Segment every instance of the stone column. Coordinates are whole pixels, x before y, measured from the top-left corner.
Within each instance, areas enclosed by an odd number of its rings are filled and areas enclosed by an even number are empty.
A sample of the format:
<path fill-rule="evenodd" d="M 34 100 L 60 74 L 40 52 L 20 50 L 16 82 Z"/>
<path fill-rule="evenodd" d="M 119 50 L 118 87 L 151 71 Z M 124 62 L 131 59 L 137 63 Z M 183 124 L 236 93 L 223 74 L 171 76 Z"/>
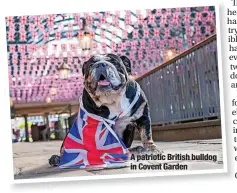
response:
<path fill-rule="evenodd" d="M 28 121 L 27 117 L 29 116 L 25 115 L 24 114 L 25 124 L 25 134 L 26 142 L 29 142 L 29 134 L 28 125 Z"/>

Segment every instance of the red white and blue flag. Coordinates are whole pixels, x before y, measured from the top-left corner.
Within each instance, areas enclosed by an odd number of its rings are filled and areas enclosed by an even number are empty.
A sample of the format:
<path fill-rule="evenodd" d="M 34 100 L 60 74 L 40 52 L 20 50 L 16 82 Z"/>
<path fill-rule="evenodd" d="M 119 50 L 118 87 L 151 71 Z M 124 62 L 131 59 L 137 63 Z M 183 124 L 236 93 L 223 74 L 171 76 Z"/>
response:
<path fill-rule="evenodd" d="M 80 99 L 80 107 L 77 118 L 74 123 L 72 127 L 66 137 L 63 144 L 63 152 L 59 166 L 61 168 L 82 168 L 105 167 L 117 167 L 126 166 L 130 157 L 130 152 L 115 131 L 115 125 L 117 120 L 122 117 L 128 114 L 139 98 L 140 94 L 140 88 L 137 84 L 137 92 L 135 97 L 133 101 L 127 109 L 112 119 L 106 119 L 102 117 L 90 113 L 85 110 Z"/>
<path fill-rule="evenodd" d="M 94 115 L 88 114 L 81 106 L 77 118 L 69 132 L 64 142 L 63 146 L 64 150 L 59 167 L 64 168 L 84 168 L 99 167 L 120 166 L 124 164 L 129 158 L 129 152 L 123 142 L 114 131 L 114 125 L 115 119 L 111 120 L 103 119 L 101 122 L 101 117 Z"/>

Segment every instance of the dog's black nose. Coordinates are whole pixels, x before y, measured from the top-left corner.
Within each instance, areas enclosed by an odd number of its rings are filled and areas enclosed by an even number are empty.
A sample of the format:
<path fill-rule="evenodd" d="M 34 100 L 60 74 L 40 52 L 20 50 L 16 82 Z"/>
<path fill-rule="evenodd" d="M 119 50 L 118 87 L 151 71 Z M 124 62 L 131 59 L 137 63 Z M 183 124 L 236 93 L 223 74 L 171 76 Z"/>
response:
<path fill-rule="evenodd" d="M 106 72 L 106 65 L 103 63 L 99 63 L 97 67 L 98 71 L 100 71 L 102 73 Z"/>
<path fill-rule="evenodd" d="M 104 63 L 100 63 L 101 66 L 104 67 L 105 67 L 105 64 Z"/>

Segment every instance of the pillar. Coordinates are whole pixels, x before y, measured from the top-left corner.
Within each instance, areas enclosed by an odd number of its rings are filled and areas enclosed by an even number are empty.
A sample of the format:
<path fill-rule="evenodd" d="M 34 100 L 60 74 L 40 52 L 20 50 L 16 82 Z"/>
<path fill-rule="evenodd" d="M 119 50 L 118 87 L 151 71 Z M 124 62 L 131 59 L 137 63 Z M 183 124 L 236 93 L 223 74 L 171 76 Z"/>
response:
<path fill-rule="evenodd" d="M 48 137 L 48 140 L 50 140 L 50 132 L 49 119 L 49 113 L 45 113 L 46 129 L 46 133 Z"/>
<path fill-rule="evenodd" d="M 28 125 L 28 121 L 27 117 L 29 116 L 25 115 L 24 114 L 25 124 L 25 134 L 26 142 L 29 142 L 29 134 Z"/>

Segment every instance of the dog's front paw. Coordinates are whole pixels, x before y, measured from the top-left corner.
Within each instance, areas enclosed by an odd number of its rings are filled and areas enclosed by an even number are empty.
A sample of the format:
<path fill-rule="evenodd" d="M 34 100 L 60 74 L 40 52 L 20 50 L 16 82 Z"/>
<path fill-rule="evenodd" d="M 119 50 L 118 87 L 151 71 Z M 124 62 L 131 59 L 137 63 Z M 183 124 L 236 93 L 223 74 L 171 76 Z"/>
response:
<path fill-rule="evenodd" d="M 149 151 L 154 154 L 161 154 L 164 152 L 162 150 L 158 148 L 156 144 L 151 140 L 143 142 L 143 144 L 144 148 L 145 148 Z"/>

